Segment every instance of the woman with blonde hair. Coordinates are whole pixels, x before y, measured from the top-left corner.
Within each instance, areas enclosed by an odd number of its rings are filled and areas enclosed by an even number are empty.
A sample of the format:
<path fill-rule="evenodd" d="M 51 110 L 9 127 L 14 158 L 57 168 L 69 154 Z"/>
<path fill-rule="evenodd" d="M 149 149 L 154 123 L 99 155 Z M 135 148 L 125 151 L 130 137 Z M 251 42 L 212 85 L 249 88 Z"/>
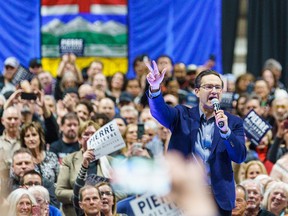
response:
<path fill-rule="evenodd" d="M 261 174 L 266 174 L 267 176 L 267 172 L 265 167 L 261 161 L 254 160 L 249 162 L 246 165 L 245 175 L 245 179 L 252 179 L 257 178 L 255 177 Z"/>
<path fill-rule="evenodd" d="M 37 203 L 33 195 L 27 190 L 22 188 L 18 188 L 12 192 L 11 193 L 8 197 L 7 201 L 9 204 L 8 211 L 8 215 L 13 216 L 22 216 L 26 215 L 32 216 L 32 210 L 33 206 L 37 206 Z"/>

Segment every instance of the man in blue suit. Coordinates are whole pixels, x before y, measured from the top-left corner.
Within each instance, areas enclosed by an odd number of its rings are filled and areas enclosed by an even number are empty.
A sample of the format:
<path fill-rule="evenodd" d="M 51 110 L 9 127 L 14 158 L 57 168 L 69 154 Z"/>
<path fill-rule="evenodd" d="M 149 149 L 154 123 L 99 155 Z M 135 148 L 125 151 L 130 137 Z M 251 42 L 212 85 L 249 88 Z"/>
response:
<path fill-rule="evenodd" d="M 172 133 L 168 149 L 180 151 L 186 157 L 190 157 L 204 164 L 206 175 L 206 179 L 207 188 L 210 188 L 221 216 L 231 215 L 231 212 L 235 205 L 235 186 L 231 162 L 242 163 L 246 157 L 246 151 L 244 135 L 243 123 L 240 118 L 222 110 L 215 111 L 212 103 L 212 99 L 216 99 L 221 100 L 223 86 L 223 82 L 219 74 L 212 70 L 205 70 L 198 75 L 195 81 L 195 93 L 199 100 L 199 105 L 195 107 L 191 108 L 181 105 L 174 107 L 169 106 L 165 103 L 160 90 L 160 85 L 163 80 L 166 71 L 159 72 L 155 61 L 153 61 L 153 68 L 148 64 L 146 64 L 150 71 L 147 77 L 150 87 L 148 93 L 148 97 L 151 113 L 161 124 L 169 129 Z"/>

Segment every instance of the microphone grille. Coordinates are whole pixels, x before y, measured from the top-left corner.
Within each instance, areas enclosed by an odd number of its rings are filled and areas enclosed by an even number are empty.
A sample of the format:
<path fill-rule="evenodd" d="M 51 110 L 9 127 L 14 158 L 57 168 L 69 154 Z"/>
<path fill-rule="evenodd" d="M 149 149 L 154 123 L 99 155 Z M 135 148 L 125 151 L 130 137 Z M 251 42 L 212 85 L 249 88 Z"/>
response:
<path fill-rule="evenodd" d="M 214 98 L 211 100 L 212 104 L 219 104 L 219 100 L 216 98 Z"/>

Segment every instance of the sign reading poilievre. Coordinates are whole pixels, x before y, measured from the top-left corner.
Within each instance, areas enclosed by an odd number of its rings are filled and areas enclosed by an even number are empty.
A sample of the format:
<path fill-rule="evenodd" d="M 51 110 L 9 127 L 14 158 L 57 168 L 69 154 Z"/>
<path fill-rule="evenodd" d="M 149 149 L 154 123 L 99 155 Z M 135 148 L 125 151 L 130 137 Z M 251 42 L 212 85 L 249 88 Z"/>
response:
<path fill-rule="evenodd" d="M 99 159 L 100 157 L 104 156 L 123 148 L 126 146 L 118 127 L 118 126 L 115 120 L 113 120 L 103 126 L 92 135 L 87 142 L 87 148 L 90 149 L 94 149 L 95 159 Z"/>
<path fill-rule="evenodd" d="M 134 215 L 141 216 L 179 216 L 183 215 L 179 209 L 173 204 L 168 202 L 163 198 L 158 197 L 155 195 L 147 194 L 145 194 L 135 199 L 131 201 L 130 200 L 130 204 L 134 213 Z"/>
<path fill-rule="evenodd" d="M 79 39 L 75 39 L 63 38 L 61 39 L 60 40 L 60 45 L 59 47 L 60 55 L 63 55 L 67 53 L 73 53 L 77 56 L 83 56 L 84 50 L 84 40 L 80 38 Z"/>
<path fill-rule="evenodd" d="M 266 133 L 271 129 L 271 125 L 268 123 L 263 119 L 252 109 L 246 116 L 244 119 L 244 120 L 243 124 L 246 136 L 250 139 L 253 144 L 258 145 Z"/>

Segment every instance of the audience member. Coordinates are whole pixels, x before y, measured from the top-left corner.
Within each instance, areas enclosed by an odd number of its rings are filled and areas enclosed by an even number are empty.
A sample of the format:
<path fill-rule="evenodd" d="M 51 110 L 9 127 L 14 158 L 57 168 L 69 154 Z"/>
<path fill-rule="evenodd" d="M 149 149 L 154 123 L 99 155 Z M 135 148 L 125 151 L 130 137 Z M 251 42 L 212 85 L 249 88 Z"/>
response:
<path fill-rule="evenodd" d="M 81 146 L 81 150 L 68 155 L 63 158 L 62 164 L 58 178 L 56 189 L 56 195 L 59 201 L 62 202 L 62 209 L 65 215 L 71 216 L 76 215 L 72 204 L 73 198 L 73 188 L 79 171 L 83 168 L 82 163 L 84 159 L 83 158 L 88 154 L 89 157 L 94 157 L 87 152 L 92 152 L 87 150 L 87 142 L 90 137 L 99 129 L 98 125 L 92 121 L 88 121 L 81 125 L 78 132 L 78 141 Z M 99 160 L 95 160 L 84 167 L 86 168 L 88 175 L 92 174 L 109 178 L 110 177 L 109 170 L 110 165 L 108 159 L 104 156 Z"/>
<path fill-rule="evenodd" d="M 241 183 L 242 186 L 246 189 L 248 197 L 247 200 L 247 204 L 244 216 L 275 216 L 275 215 L 268 211 L 260 207 L 261 202 L 263 199 L 263 195 L 264 191 L 262 185 L 258 182 L 254 180 L 250 179 L 242 182 Z"/>
<path fill-rule="evenodd" d="M 274 182 L 270 188 L 266 191 L 265 192 L 263 202 L 263 208 L 269 211 L 275 215 L 276 216 L 280 216 L 284 215 L 285 211 L 285 210 L 288 206 L 288 185 L 282 182 Z"/>
<path fill-rule="evenodd" d="M 79 196 L 79 205 L 80 207 L 83 211 L 85 216 L 92 216 L 90 215 L 97 216 L 101 216 L 101 206 L 102 204 L 99 191 L 98 190 L 95 186 L 87 185 L 80 189 Z"/>
<path fill-rule="evenodd" d="M 256 175 L 265 174 L 267 175 L 267 172 L 265 167 L 262 162 L 257 160 L 252 160 L 254 161 L 251 161 L 246 164 L 245 179 L 254 179 L 258 176 Z"/>
<path fill-rule="evenodd" d="M 232 211 L 232 216 L 244 216 L 245 210 L 246 210 L 247 202 L 247 195 L 246 191 L 244 187 L 240 185 L 236 185 L 236 194 L 235 207 Z"/>
<path fill-rule="evenodd" d="M 37 204 L 40 206 L 40 215 L 43 216 L 60 216 L 62 215 L 59 209 L 51 205 L 50 206 L 50 201 L 49 194 L 48 190 L 44 187 L 40 185 L 36 185 L 38 186 L 33 186 L 28 188 L 28 191 L 33 195 L 36 200 Z"/>
<path fill-rule="evenodd" d="M 46 148 L 45 137 L 43 129 L 39 123 L 37 122 L 32 122 L 24 125 L 21 130 L 21 146 L 25 148 L 27 148 L 32 152 L 33 158 L 33 162 L 36 166 L 36 170 L 40 172 L 43 177 L 44 177 L 53 183 L 57 181 L 57 179 L 59 171 L 59 166 L 58 159 L 55 153 L 47 151 Z"/>
<path fill-rule="evenodd" d="M 0 172 L 1 172 L 6 176 L 8 176 L 9 170 L 11 165 L 13 153 L 21 147 L 20 140 L 20 133 L 21 115 L 17 108 L 13 107 L 9 107 L 4 110 L 3 115 L 1 119 L 1 121 L 4 127 L 4 131 L 2 135 L 0 138 Z"/>
<path fill-rule="evenodd" d="M 9 208 L 8 211 L 9 215 L 18 216 L 26 214 L 27 215 L 33 215 L 33 207 L 36 207 L 37 203 L 34 197 L 28 190 L 21 188 L 14 190 L 9 196 L 7 200 L 9 204 Z M 36 208 L 40 211 L 40 207 Z"/>

